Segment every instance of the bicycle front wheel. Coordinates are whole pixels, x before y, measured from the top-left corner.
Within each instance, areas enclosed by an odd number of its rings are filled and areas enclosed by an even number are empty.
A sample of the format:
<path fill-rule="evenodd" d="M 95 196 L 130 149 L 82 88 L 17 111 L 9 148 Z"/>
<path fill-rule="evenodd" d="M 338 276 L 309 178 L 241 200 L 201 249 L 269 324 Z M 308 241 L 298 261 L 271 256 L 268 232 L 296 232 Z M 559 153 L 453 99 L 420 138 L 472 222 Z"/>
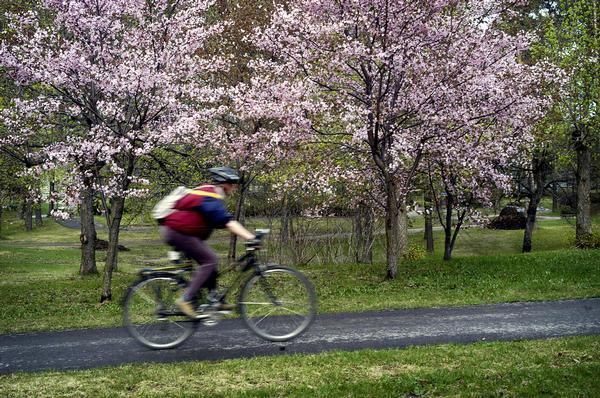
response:
<path fill-rule="evenodd" d="M 181 312 L 174 301 L 180 296 L 185 285 L 182 281 L 168 276 L 146 278 L 130 288 L 125 299 L 124 308 L 124 323 L 129 333 L 140 343 L 150 348 L 157 349 L 173 348 L 179 345 L 192 335 L 198 324 Z"/>
<path fill-rule="evenodd" d="M 270 341 L 287 341 L 299 335 L 307 329 L 315 317 L 316 311 L 316 295 L 312 283 L 300 272 L 290 268 L 279 266 L 270 266 L 267 270 L 251 276 L 243 285 L 238 303 L 241 316 L 252 331 L 260 337 Z"/>

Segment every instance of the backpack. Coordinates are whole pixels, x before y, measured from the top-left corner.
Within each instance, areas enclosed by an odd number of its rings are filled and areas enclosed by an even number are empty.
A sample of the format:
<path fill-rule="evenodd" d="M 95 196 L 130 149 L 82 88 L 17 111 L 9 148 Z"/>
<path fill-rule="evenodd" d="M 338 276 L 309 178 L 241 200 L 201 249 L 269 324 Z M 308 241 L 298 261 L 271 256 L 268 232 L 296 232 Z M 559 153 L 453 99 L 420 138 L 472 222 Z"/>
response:
<path fill-rule="evenodd" d="M 155 205 L 151 213 L 153 218 L 159 221 L 164 219 L 174 212 L 175 212 L 175 206 L 178 201 L 193 190 L 187 188 L 183 186 L 179 186 L 172 191 Z"/>
<path fill-rule="evenodd" d="M 155 205 L 151 213 L 153 218 L 160 222 L 176 211 L 175 207 L 177 202 L 182 198 L 188 194 L 211 197 L 219 199 L 223 199 L 223 196 L 215 193 L 201 191 L 187 188 L 183 186 L 179 186 L 172 191 Z"/>

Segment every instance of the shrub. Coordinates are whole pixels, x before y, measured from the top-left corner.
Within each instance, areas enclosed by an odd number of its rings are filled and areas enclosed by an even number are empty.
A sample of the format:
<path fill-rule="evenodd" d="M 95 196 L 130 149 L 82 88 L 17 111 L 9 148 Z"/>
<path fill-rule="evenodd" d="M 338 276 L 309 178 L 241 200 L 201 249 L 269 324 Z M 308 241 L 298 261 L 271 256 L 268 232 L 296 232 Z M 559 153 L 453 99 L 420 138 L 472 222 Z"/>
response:
<path fill-rule="evenodd" d="M 574 246 L 581 249 L 599 249 L 600 247 L 600 233 L 592 233 L 578 240 L 574 240 Z"/>
<path fill-rule="evenodd" d="M 426 257 L 427 253 L 425 249 L 421 245 L 417 244 L 410 244 L 406 251 L 403 255 L 403 258 L 406 260 L 413 261 L 420 260 Z"/>
<path fill-rule="evenodd" d="M 488 228 L 493 229 L 507 230 L 524 229 L 526 226 L 526 217 L 523 211 L 516 207 L 511 205 L 509 205 L 502 209 L 498 217 L 494 219 L 488 224 Z"/>

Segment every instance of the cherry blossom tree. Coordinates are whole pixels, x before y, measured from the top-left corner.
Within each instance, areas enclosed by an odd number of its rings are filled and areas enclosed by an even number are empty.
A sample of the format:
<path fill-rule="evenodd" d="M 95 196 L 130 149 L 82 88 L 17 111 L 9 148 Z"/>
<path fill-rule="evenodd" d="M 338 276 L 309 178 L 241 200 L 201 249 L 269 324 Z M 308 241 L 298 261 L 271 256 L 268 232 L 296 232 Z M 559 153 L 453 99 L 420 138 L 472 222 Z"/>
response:
<path fill-rule="evenodd" d="M 33 225 L 32 215 L 35 209 L 36 226 L 42 225 L 41 210 L 41 187 L 44 176 L 32 176 L 32 171 L 43 162 L 43 147 L 57 137 L 55 133 L 47 128 L 36 116 L 23 113 L 22 105 L 27 102 L 22 100 L 30 95 L 29 91 L 17 88 L 6 79 L 3 85 L 3 97 L 0 101 L 0 118 L 5 118 L 10 122 L 0 124 L 0 152 L 21 166 L 17 173 L 9 173 L 6 178 L 13 178 L 20 181 L 20 187 L 18 197 L 23 199 L 23 215 L 26 230 L 31 232 Z M 17 135 L 11 133 L 16 130 L 22 133 Z M 32 133 L 37 130 L 37 134 Z M 25 107 L 28 111 L 32 110 Z"/>
<path fill-rule="evenodd" d="M 249 62 L 249 75 L 247 81 L 242 81 L 227 90 L 226 111 L 219 117 L 220 127 L 214 131 L 215 139 L 211 140 L 217 154 L 216 158 L 235 165 L 240 171 L 242 179 L 235 215 L 237 218 L 243 210 L 244 197 L 249 185 L 257 175 L 262 175 L 287 163 L 286 159 L 295 156 L 312 137 L 309 121 L 305 113 L 314 106 L 308 95 L 313 91 L 301 81 L 289 81 L 281 78 L 283 74 L 271 69 L 263 69 L 264 65 Z M 235 252 L 230 249 L 230 257 L 235 257 Z M 231 248 L 236 246 L 233 238 Z"/>
<path fill-rule="evenodd" d="M 208 145 L 203 145 L 203 149 L 211 151 L 214 162 L 233 165 L 240 173 L 241 180 L 237 193 L 234 218 L 243 222 L 246 194 L 255 177 L 262 176 L 285 163 L 287 158 L 294 156 L 308 140 L 312 139 L 310 124 L 305 113 L 314 106 L 308 97 L 312 92 L 305 82 L 286 79 L 287 73 L 282 72 L 280 66 L 264 61 L 264 54 L 245 36 L 257 26 L 263 25 L 268 8 L 259 4 L 239 4 L 234 11 L 224 15 L 227 26 L 218 51 L 231 60 L 231 68 L 219 76 L 219 81 L 224 88 L 215 127 L 207 133 Z M 230 243 L 229 258 L 235 259 L 236 237 L 232 235 Z"/>
<path fill-rule="evenodd" d="M 387 252 L 388 278 L 395 278 L 401 253 L 406 243 L 406 202 L 422 159 L 431 146 L 437 146 L 436 152 L 451 159 L 461 142 L 449 138 L 458 135 L 469 135 L 474 137 L 483 124 L 495 125 L 500 130 L 505 123 L 512 131 L 523 132 L 529 120 L 520 112 L 537 110 L 538 103 L 528 90 L 532 81 L 529 67 L 518 63 L 518 55 L 529 43 L 525 37 L 508 35 L 496 27 L 506 10 L 521 1 L 460 0 L 412 1 L 398 0 L 303 0 L 278 7 L 268 28 L 256 32 L 255 39 L 265 51 L 270 51 L 279 67 L 290 74 L 290 79 L 304 79 L 312 83 L 322 107 L 318 118 L 313 118 L 313 128 L 322 139 L 359 154 L 368 156 L 369 173 L 376 175 L 384 203 Z M 475 147 L 470 158 L 476 158 L 480 154 Z"/>
<path fill-rule="evenodd" d="M 527 141 L 522 139 L 522 132 L 509 130 L 503 123 L 501 129 L 491 129 L 481 125 L 476 136 L 469 134 L 460 136 L 450 135 L 445 138 L 453 141 L 453 154 L 447 154 L 447 145 L 433 145 L 429 148 L 422 166 L 426 169 L 439 221 L 444 231 L 444 260 L 450 260 L 459 232 L 468 220 L 482 224 L 486 221 L 479 213 L 478 209 L 491 206 L 493 189 L 508 193 L 513 191 L 513 177 L 510 173 L 514 165 L 526 163 L 528 153 L 524 149 Z M 438 184 L 442 187 L 443 197 L 438 196 L 434 187 Z M 515 139 L 519 145 L 515 144 Z"/>
<path fill-rule="evenodd" d="M 14 36 L 0 46 L 0 61 L 19 85 L 37 88 L 37 95 L 22 106 L 49 118 L 62 117 L 67 138 L 48 146 L 46 167 L 69 166 L 73 171 L 68 192 L 72 198 L 88 207 L 96 191 L 106 198 L 109 241 L 101 301 L 110 300 L 112 273 L 117 261 L 117 243 L 126 197 L 141 193 L 136 184 L 145 183 L 136 178 L 136 163 L 159 147 L 194 140 L 202 140 L 201 127 L 214 111 L 210 105 L 220 94 L 213 84 L 212 75 L 228 65 L 222 58 L 207 55 L 206 46 L 224 27 L 209 15 L 214 0 L 43 0 L 39 8 L 10 15 L 8 25 Z M 23 130 L 15 129 L 14 135 L 24 134 Z"/>

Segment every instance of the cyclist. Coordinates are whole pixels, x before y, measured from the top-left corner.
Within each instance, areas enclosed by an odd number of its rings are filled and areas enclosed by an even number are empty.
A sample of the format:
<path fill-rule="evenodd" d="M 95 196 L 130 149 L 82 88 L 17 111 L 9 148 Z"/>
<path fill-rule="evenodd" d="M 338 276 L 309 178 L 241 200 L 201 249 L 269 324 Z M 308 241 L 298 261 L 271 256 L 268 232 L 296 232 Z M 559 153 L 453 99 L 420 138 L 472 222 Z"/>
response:
<path fill-rule="evenodd" d="M 188 288 L 178 300 L 177 304 L 186 315 L 196 318 L 201 317 L 195 310 L 192 301 L 200 288 L 207 288 L 209 292 L 216 288 L 217 280 L 217 257 L 213 250 L 205 243 L 215 228 L 226 228 L 232 233 L 246 240 L 256 239 L 254 235 L 232 218 L 231 214 L 227 211 L 224 202 L 224 197 L 232 194 L 240 179 L 237 173 L 229 167 L 215 167 L 208 170 L 211 175 L 213 184 L 200 185 L 177 201 L 174 212 L 165 218 L 160 227 L 160 232 L 165 242 L 182 252 L 188 257 L 196 261 L 199 265 Z M 225 311 L 234 309 L 234 305 L 223 302 L 217 302 L 212 305 L 216 310 Z"/>

